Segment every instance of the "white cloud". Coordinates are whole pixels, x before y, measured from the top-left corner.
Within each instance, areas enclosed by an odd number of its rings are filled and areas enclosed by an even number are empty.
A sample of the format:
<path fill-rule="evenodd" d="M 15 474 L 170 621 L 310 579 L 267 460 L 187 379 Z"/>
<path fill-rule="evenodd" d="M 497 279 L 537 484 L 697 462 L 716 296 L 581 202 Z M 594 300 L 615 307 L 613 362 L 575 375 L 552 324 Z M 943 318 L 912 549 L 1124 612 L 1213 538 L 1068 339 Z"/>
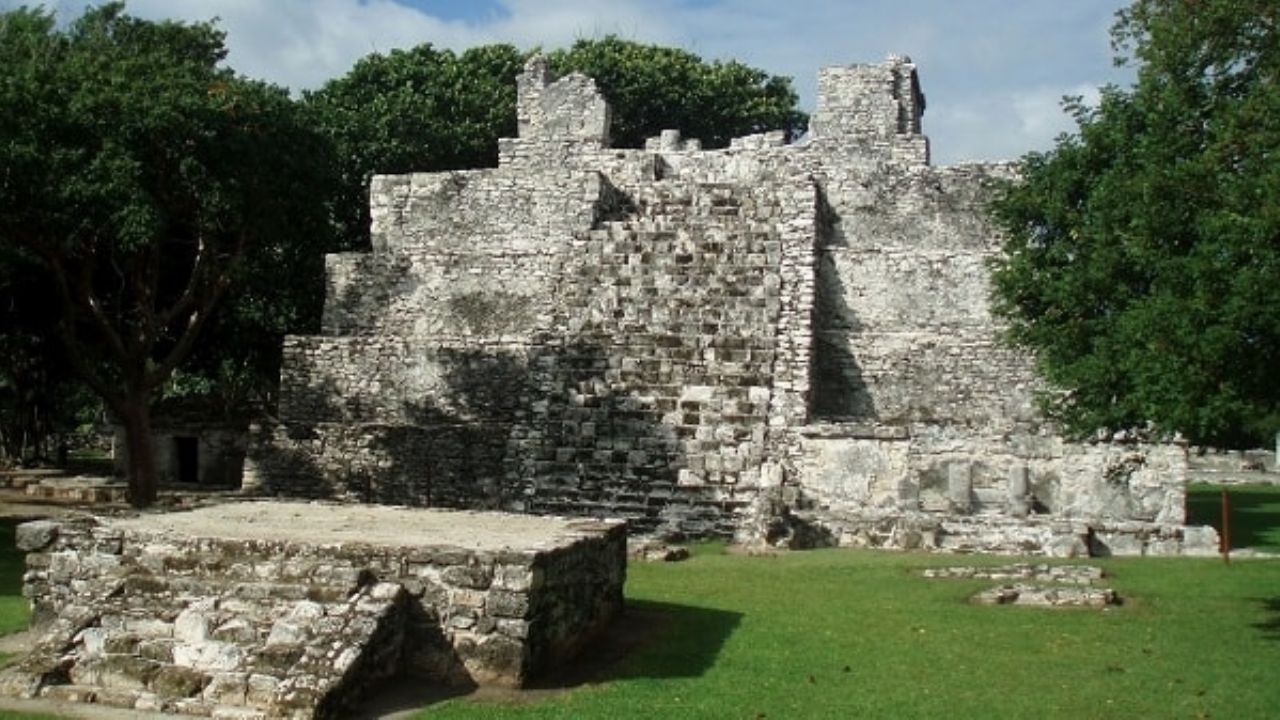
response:
<path fill-rule="evenodd" d="M 1096 105 L 1100 96 L 1096 87 L 1088 85 L 1079 85 L 1065 90 L 1054 88 L 1040 88 L 1017 94 L 1012 99 L 1012 106 L 1018 120 L 1022 134 L 1032 137 L 1053 137 L 1062 132 L 1074 128 L 1074 123 L 1063 109 L 1063 101 L 1066 96 L 1082 97 L 1087 105 Z"/>

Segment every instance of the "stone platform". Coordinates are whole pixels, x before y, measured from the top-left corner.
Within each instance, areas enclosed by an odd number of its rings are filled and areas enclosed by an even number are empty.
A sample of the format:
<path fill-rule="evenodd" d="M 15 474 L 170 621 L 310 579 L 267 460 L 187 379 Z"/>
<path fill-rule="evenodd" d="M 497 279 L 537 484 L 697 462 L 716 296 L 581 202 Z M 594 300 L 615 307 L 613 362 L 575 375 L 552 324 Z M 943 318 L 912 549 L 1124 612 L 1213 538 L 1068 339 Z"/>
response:
<path fill-rule="evenodd" d="M 18 528 L 18 545 L 28 553 L 24 592 L 32 601 L 37 646 L 0 677 L 0 691 L 13 696 L 42 697 L 205 716 L 245 718 L 343 717 L 368 687 L 390 676 L 405 675 L 447 684 L 517 686 L 575 653 L 622 609 L 626 546 L 625 525 L 618 521 L 576 520 L 520 515 L 310 503 L 242 502 L 183 512 L 118 519 L 92 518 L 27 523 Z"/>

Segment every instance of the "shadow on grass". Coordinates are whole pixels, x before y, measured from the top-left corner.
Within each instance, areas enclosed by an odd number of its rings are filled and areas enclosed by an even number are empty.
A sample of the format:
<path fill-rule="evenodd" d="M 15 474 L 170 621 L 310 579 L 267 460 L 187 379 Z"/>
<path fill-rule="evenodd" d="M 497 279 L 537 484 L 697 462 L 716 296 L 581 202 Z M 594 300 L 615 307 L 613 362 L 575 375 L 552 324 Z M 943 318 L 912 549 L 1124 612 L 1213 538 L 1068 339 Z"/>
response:
<path fill-rule="evenodd" d="M 1267 617 L 1262 621 L 1253 626 L 1260 630 L 1262 634 L 1270 639 L 1280 641 L 1280 596 L 1264 599 L 1259 601 L 1267 613 Z"/>
<path fill-rule="evenodd" d="M 0 523 L 0 596 L 7 595 L 21 595 L 22 589 L 22 579 L 25 568 L 25 554 L 17 549 L 15 542 L 15 527 L 26 520 L 16 519 L 2 519 Z"/>
<path fill-rule="evenodd" d="M 533 681 L 529 688 L 537 690 L 567 689 L 583 685 L 635 678 L 688 678 L 701 676 L 713 665 L 722 647 L 740 623 L 742 615 L 736 612 L 650 601 L 629 600 L 623 614 L 602 637 L 585 647 L 576 660 Z"/>
<path fill-rule="evenodd" d="M 585 646 L 574 660 L 534 678 L 521 689 L 486 687 L 450 687 L 414 679 L 398 678 L 388 681 L 351 716 L 353 720 L 374 720 L 390 715 L 425 709 L 454 698 L 498 705 L 540 702 L 580 687 L 630 679 L 662 679 L 699 677 L 712 667 L 722 647 L 738 626 L 742 617 L 740 613 L 660 602 L 629 600 L 623 613 L 602 636 Z"/>
<path fill-rule="evenodd" d="M 1266 486 L 1226 487 L 1230 502 L 1231 545 L 1233 549 L 1246 548 L 1259 548 L 1280 552 L 1280 487 Z M 1191 525 L 1210 525 L 1222 532 L 1221 495 L 1223 488 L 1219 486 L 1198 485 L 1187 488 L 1187 522 Z"/>

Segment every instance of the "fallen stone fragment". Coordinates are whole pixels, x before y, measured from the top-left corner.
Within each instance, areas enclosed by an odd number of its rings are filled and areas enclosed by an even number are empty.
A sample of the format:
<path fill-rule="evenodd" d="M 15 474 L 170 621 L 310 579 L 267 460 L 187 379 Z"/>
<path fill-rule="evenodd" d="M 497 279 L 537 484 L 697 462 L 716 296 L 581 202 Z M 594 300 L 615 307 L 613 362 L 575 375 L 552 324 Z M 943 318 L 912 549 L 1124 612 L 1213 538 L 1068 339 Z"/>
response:
<path fill-rule="evenodd" d="M 1101 568 L 1095 566 L 1079 565 L 1014 564 L 1004 566 L 984 567 L 963 566 L 925 569 L 921 574 L 928 578 L 987 579 L 1000 581 L 1009 580 L 1026 580 L 1038 583 L 1051 583 L 1082 586 L 1091 585 L 1105 576 Z"/>
<path fill-rule="evenodd" d="M 974 596 L 974 601 L 981 604 L 1002 605 L 1018 605 L 1050 608 L 1073 607 L 1103 608 L 1121 603 L 1113 589 L 1104 588 L 1061 587 L 1019 583 L 999 586 L 981 592 Z"/>

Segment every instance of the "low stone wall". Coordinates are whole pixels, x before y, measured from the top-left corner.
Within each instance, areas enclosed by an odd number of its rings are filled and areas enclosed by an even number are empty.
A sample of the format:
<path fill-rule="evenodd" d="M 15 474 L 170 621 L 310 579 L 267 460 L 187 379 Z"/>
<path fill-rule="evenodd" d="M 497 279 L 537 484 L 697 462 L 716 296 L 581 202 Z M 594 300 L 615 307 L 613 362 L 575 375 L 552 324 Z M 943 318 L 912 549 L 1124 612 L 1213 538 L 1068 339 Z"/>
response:
<path fill-rule="evenodd" d="M 1211 554 L 1217 551 L 1217 534 L 1212 528 L 1185 527 L 1186 450 L 1182 445 L 1110 442 L 1072 443 L 1054 435 L 1013 432 L 983 435 L 938 425 L 886 426 L 852 423 L 829 423 L 806 426 L 801 434 L 802 458 L 793 516 L 802 527 L 790 529 L 800 543 L 1076 556 L 1090 555 Z"/>
<path fill-rule="evenodd" d="M 964 517 L 939 513 L 874 510 L 836 511 L 829 509 L 793 510 L 786 519 L 785 544 L 795 548 L 833 546 L 937 551 L 942 552 L 1008 554 L 1070 558 L 1110 556 L 1214 556 L 1218 551 L 1218 535 L 1214 527 L 1132 521 L 1072 519 L 1043 516 L 1015 518 L 992 515 Z"/>
<path fill-rule="evenodd" d="M 627 546 L 622 522 L 363 506 L 265 502 L 228 504 L 189 512 L 115 520 L 96 518 L 26 523 L 18 529 L 18 545 L 29 553 L 23 593 L 31 599 L 39 639 L 34 650 L 0 676 L 0 691 L 10 695 L 51 698 L 216 717 L 341 717 L 371 684 L 401 673 L 447 684 L 517 686 L 573 654 L 621 610 Z"/>

